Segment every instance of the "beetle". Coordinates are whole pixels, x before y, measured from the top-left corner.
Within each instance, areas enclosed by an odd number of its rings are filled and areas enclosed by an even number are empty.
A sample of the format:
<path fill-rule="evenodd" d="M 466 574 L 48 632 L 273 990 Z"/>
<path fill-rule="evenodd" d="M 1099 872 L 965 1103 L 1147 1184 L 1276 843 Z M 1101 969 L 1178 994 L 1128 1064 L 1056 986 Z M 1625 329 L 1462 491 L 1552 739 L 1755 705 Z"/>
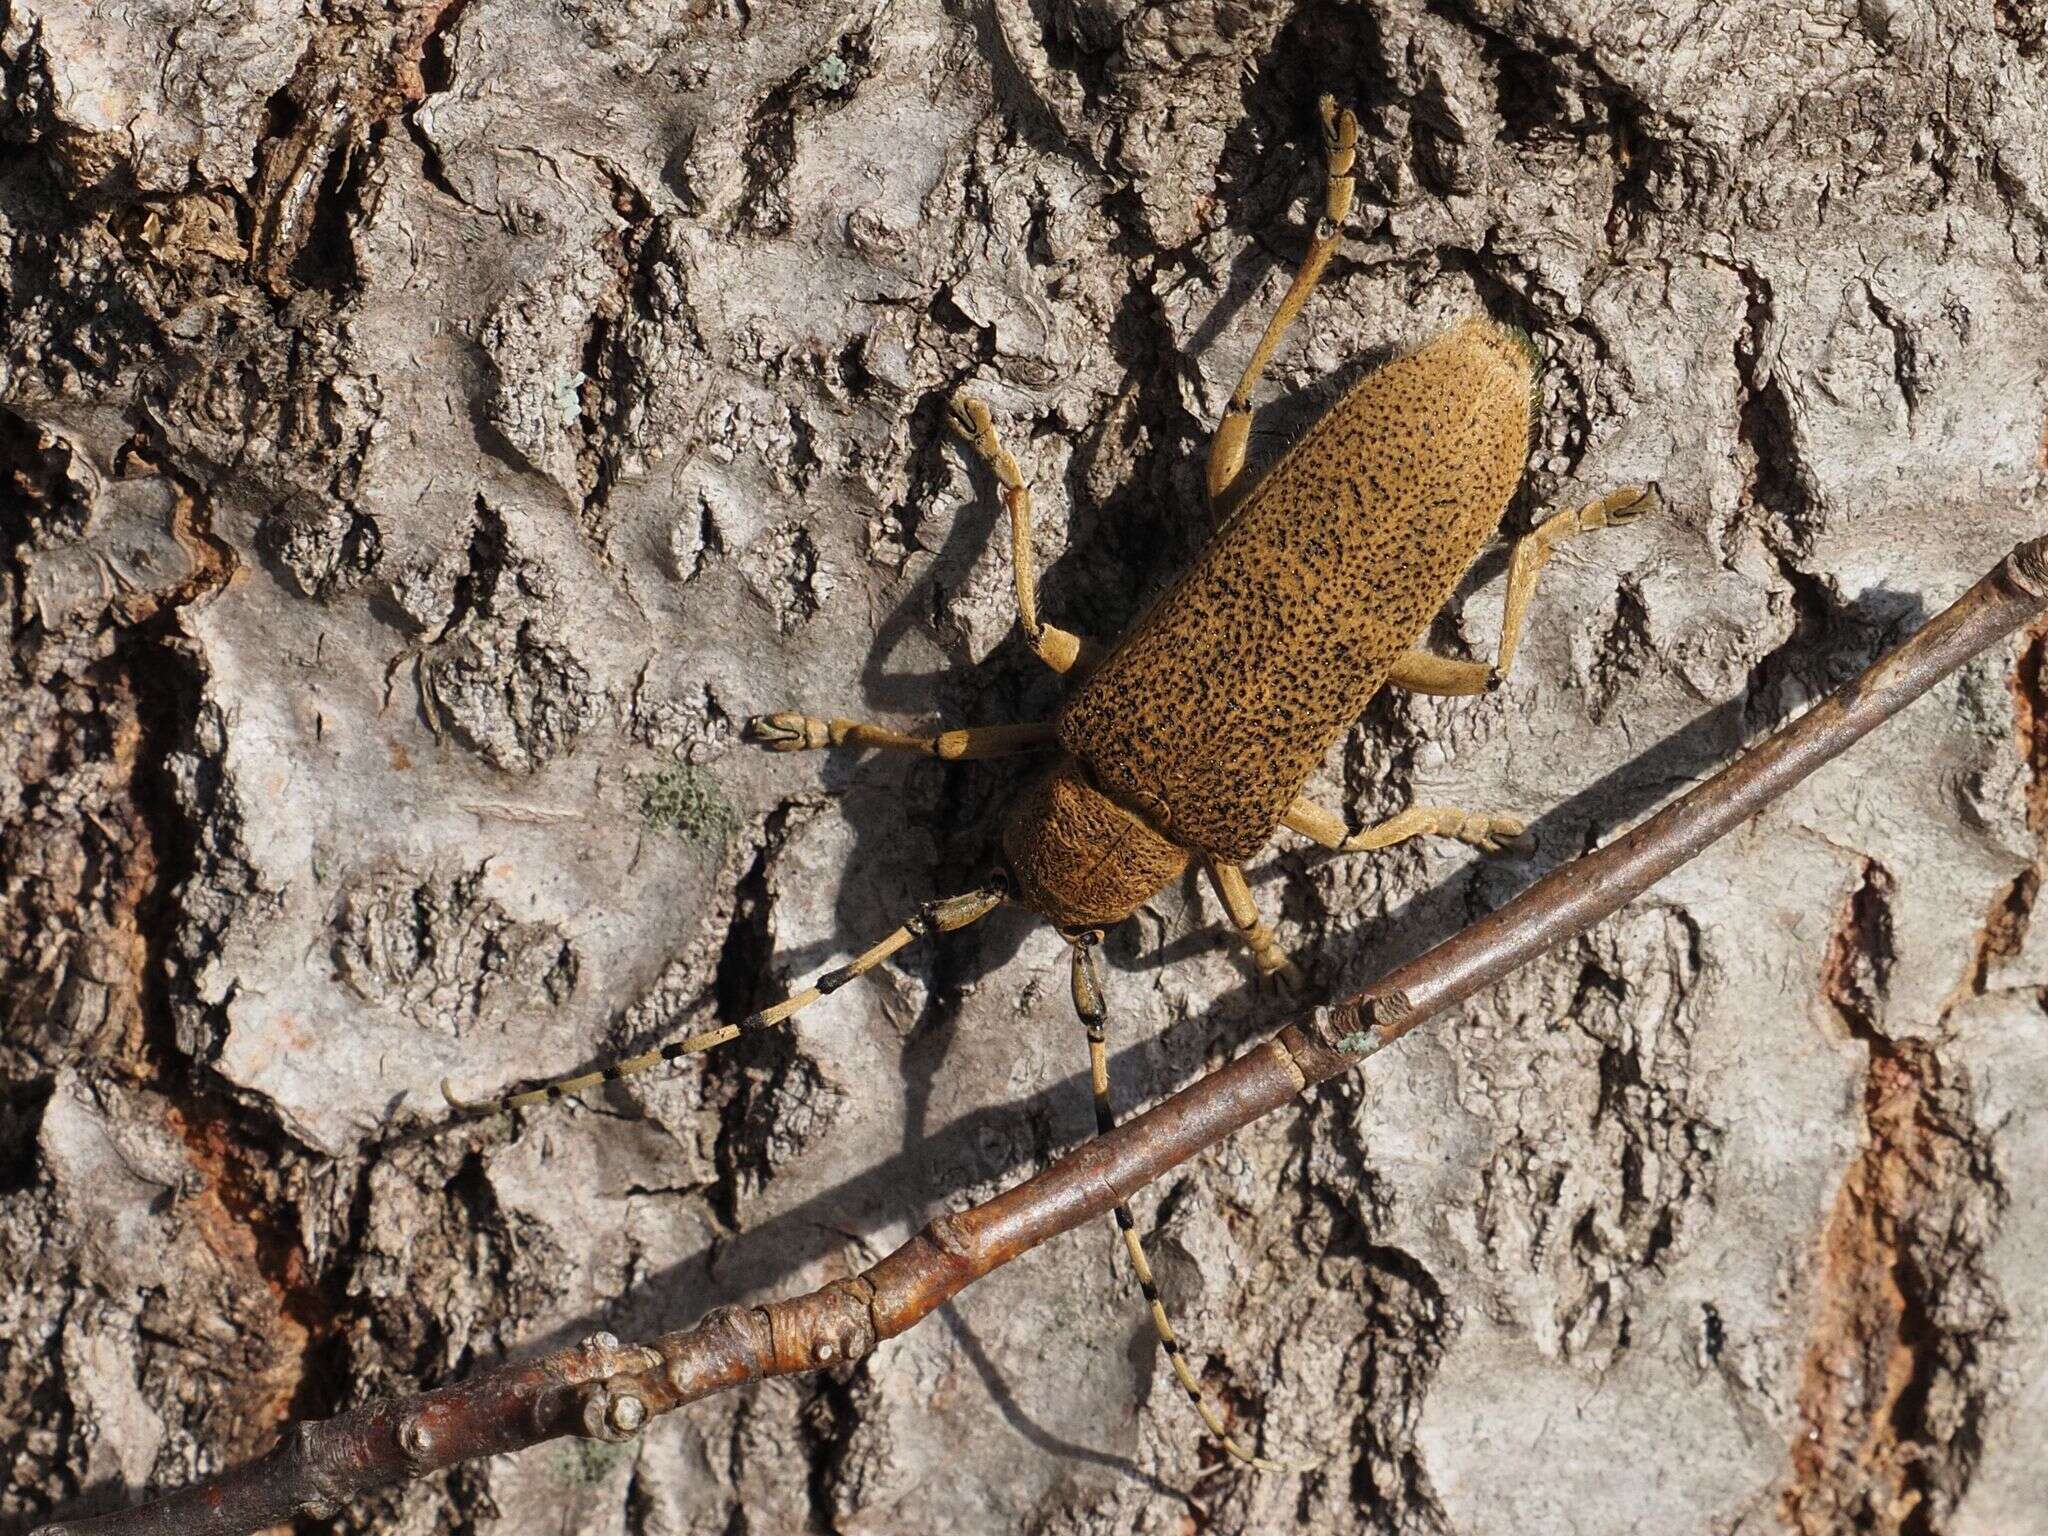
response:
<path fill-rule="evenodd" d="M 1109 650 L 1039 618 L 1031 540 L 1032 494 L 984 402 L 965 394 L 950 402 L 949 423 L 994 478 L 1009 521 L 1018 626 L 1036 656 L 1077 684 L 1054 720 L 913 734 L 862 721 L 779 712 L 749 719 L 744 737 L 772 751 L 886 748 L 963 761 L 1045 749 L 1056 755 L 1011 808 L 1002 833 L 1003 867 L 977 890 L 930 903 L 855 959 L 766 1010 L 602 1068 L 475 1104 L 447 1095 L 463 1111 L 506 1109 L 577 1093 L 779 1024 L 925 935 L 962 929 L 1009 902 L 1044 916 L 1070 944 L 1072 999 L 1086 1035 L 1097 1127 L 1110 1130 L 1105 1007 L 1097 951 L 1103 936 L 1200 860 L 1263 980 L 1292 989 L 1300 976 L 1259 914 L 1241 867 L 1282 826 L 1338 853 L 1381 849 L 1418 835 L 1448 836 L 1492 852 L 1525 832 L 1515 817 L 1420 805 L 1360 831 L 1299 793 L 1329 748 L 1383 686 L 1443 696 L 1497 689 L 1513 660 L 1539 573 L 1559 544 L 1580 534 L 1633 521 L 1657 507 L 1655 486 L 1627 486 L 1582 507 L 1547 517 L 1513 546 L 1499 644 L 1493 663 L 1441 657 L 1415 645 L 1505 514 L 1529 453 L 1535 356 L 1526 338 L 1487 319 L 1472 319 L 1360 380 L 1233 504 L 1247 456 L 1254 389 L 1338 246 L 1353 194 L 1357 120 L 1328 97 L 1321 99 L 1326 201 L 1310 248 L 1242 373 L 1211 444 L 1206 477 L 1211 506 L 1230 506 L 1205 550 Z M 1206 1399 L 1166 1313 L 1128 1205 L 1113 1213 L 1160 1341 L 1185 1392 L 1228 1456 L 1259 1469 L 1286 1470 L 1241 1445 Z"/>

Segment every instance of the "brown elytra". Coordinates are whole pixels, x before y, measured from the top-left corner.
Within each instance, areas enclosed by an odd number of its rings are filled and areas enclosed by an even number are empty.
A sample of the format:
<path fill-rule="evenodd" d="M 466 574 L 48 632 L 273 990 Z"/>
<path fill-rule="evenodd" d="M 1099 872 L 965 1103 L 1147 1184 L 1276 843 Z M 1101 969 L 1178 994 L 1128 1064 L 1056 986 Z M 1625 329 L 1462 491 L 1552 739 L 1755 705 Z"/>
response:
<path fill-rule="evenodd" d="M 1234 512 L 1192 567 L 1159 598 L 1065 705 L 1056 722 L 1058 744 L 1069 756 L 1011 814 L 1003 840 L 1023 901 L 1061 927 L 1100 927 L 1122 919 L 1178 875 L 1190 853 L 1241 862 L 1263 846 L 1328 749 L 1378 691 L 1392 665 L 1421 635 L 1500 520 L 1526 459 L 1532 378 L 1527 346 L 1501 327 L 1475 319 L 1364 378 L 1296 444 Z"/>

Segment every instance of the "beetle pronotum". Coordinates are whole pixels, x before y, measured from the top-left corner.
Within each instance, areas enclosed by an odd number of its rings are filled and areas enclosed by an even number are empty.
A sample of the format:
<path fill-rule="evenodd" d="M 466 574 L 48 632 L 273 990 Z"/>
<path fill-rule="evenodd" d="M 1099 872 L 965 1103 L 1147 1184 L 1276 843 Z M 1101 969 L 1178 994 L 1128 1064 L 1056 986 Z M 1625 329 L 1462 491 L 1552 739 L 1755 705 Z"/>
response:
<path fill-rule="evenodd" d="M 964 760 L 1043 750 L 1057 755 L 1014 804 L 1003 832 L 1004 866 L 979 889 L 928 904 L 857 958 L 766 1010 L 602 1068 L 473 1105 L 448 1095 L 463 1110 L 505 1109 L 577 1093 L 781 1023 L 922 936 L 964 928 L 1009 902 L 1051 921 L 1071 945 L 1072 1000 L 1086 1032 L 1098 1128 L 1110 1129 L 1103 993 L 1095 950 L 1102 936 L 1200 860 L 1262 977 L 1289 986 L 1297 973 L 1258 913 L 1241 867 L 1282 825 L 1337 853 L 1376 850 L 1419 835 L 1449 836 L 1492 851 L 1524 831 L 1515 817 L 1420 805 L 1361 831 L 1299 793 L 1331 745 L 1383 685 L 1443 696 L 1493 689 L 1511 665 L 1541 568 L 1563 540 L 1637 518 L 1656 506 L 1654 487 L 1630 487 L 1544 520 L 1512 550 L 1498 651 L 1493 664 L 1442 657 L 1414 646 L 1502 517 L 1527 458 L 1533 380 L 1531 351 L 1513 332 L 1473 319 L 1358 382 L 1231 510 L 1202 555 L 1108 651 L 1039 618 L 1031 544 L 1032 495 L 985 405 L 968 395 L 953 401 L 950 422 L 996 479 L 1010 524 L 1018 624 L 1037 657 L 1078 684 L 1054 720 L 915 735 L 855 720 L 781 712 L 750 719 L 745 735 L 773 751 L 878 747 Z M 1325 209 L 1309 250 L 1241 376 L 1211 446 L 1206 480 L 1213 505 L 1235 490 L 1245 462 L 1253 390 L 1337 246 L 1351 201 L 1356 121 L 1324 98 Z M 1175 1376 L 1229 1456 L 1258 1468 L 1279 1469 L 1238 1443 L 1207 1400 L 1166 1315 L 1127 1205 L 1114 1214 Z"/>

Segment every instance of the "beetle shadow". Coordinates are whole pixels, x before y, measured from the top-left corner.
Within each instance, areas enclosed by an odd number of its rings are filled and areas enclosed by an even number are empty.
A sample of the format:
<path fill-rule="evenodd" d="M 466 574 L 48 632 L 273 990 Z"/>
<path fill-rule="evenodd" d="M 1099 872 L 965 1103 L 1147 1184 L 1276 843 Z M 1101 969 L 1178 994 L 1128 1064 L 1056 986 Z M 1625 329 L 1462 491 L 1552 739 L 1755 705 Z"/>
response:
<path fill-rule="evenodd" d="M 1745 691 L 1686 723 L 1531 822 L 1536 852 L 1530 857 L 1467 861 L 1363 929 L 1332 931 L 1325 945 L 1330 965 L 1362 978 L 1418 955 L 1549 870 L 1583 853 L 1721 767 L 1740 749 L 1840 684 L 1923 619 L 1926 606 L 1919 594 L 1875 587 L 1812 622 L 1759 662 Z M 899 1233 L 918 1213 L 950 1207 L 963 1187 L 1014 1181 L 1093 1133 L 1086 1073 L 1077 1070 L 1019 1100 L 979 1107 L 909 1139 L 899 1152 L 739 1234 L 721 1239 L 641 1282 L 602 1311 L 532 1340 L 520 1354 L 560 1347 L 600 1326 L 634 1338 L 689 1325 L 711 1308 L 774 1292 L 792 1276 L 844 1250 L 850 1232 Z M 1204 1055 L 1264 1036 L 1286 1012 L 1262 1002 L 1248 976 L 1193 1016 L 1173 1022 L 1157 1039 L 1127 1043 L 1112 1057 L 1112 1077 L 1123 1103 L 1139 1087 L 1148 1101 L 1202 1075 Z M 1135 940 L 1123 947 L 1125 968 L 1141 970 L 1169 963 L 1218 938 L 1208 929 L 1141 953 Z M 1192 1062 L 1178 1081 L 1154 1082 L 1160 1061 Z M 1300 865 L 1285 857 L 1262 869 L 1267 882 Z"/>

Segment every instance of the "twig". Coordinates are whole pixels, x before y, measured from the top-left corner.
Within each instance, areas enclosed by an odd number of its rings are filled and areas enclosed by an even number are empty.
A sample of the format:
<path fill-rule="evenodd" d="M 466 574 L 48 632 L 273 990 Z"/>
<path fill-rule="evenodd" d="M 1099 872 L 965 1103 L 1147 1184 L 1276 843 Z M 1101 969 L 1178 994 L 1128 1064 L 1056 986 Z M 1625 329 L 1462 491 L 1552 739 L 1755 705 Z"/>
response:
<path fill-rule="evenodd" d="M 661 1412 L 761 1379 L 843 1365 L 908 1329 L 969 1284 L 1050 1238 L 1102 1215 L 1143 1185 L 1458 1003 L 1551 947 L 1590 928 L 1779 796 L 1953 671 L 2048 606 L 2048 537 L 2022 544 L 1951 607 L 1837 693 L 1626 835 L 1545 877 L 1490 915 L 1348 999 L 1327 1005 L 1110 1133 L 1085 1143 L 1028 1181 L 967 1211 L 943 1216 L 864 1272 L 790 1299 L 714 1311 L 696 1327 L 624 1349 L 608 1334 L 466 1383 L 292 1427 L 269 1455 L 136 1510 L 44 1526 L 35 1536 L 241 1536 L 394 1482 L 567 1434 L 624 1441 Z"/>

